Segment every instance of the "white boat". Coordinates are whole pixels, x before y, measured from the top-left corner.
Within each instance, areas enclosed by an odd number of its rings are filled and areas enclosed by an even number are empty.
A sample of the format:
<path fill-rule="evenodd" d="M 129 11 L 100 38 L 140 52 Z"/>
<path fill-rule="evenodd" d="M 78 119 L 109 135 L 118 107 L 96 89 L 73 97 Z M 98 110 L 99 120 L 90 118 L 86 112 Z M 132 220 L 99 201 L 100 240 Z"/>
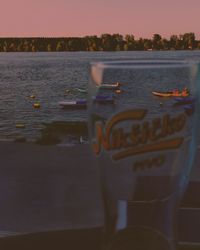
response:
<path fill-rule="evenodd" d="M 74 89 L 78 91 L 81 93 L 87 93 L 87 90 L 86 89 L 76 88 Z"/>
<path fill-rule="evenodd" d="M 87 101 L 86 99 L 83 99 L 79 100 L 75 100 L 69 101 L 71 100 L 65 101 L 61 101 L 57 104 L 63 108 L 73 109 L 71 108 L 79 109 L 86 109 L 87 107 Z M 96 103 L 105 104 L 114 104 L 115 101 L 113 97 L 111 96 L 105 96 L 97 95 L 97 96 L 93 98 Z"/>
<path fill-rule="evenodd" d="M 119 89 L 120 85 L 120 83 L 116 82 L 118 83 L 110 84 L 104 84 L 100 85 L 100 89 L 105 89 L 114 90 Z"/>
<path fill-rule="evenodd" d="M 87 102 L 84 98 L 83 100 L 69 101 L 61 101 L 58 103 L 60 107 L 61 106 L 63 108 L 74 109 L 72 108 L 79 109 L 86 109 L 87 107 Z"/>

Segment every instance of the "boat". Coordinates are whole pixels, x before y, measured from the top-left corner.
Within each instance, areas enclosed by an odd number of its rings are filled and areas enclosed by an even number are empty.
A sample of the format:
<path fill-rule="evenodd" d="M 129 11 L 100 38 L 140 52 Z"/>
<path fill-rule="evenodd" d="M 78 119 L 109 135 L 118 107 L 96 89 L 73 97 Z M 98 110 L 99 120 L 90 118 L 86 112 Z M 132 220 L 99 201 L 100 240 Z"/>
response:
<path fill-rule="evenodd" d="M 119 89 L 120 85 L 120 84 L 118 81 L 117 83 L 111 84 L 104 84 L 100 85 L 100 89 L 114 90 Z"/>
<path fill-rule="evenodd" d="M 85 99 L 81 99 L 79 100 L 75 100 L 61 101 L 57 104 L 63 108 L 73 109 L 86 109 L 87 107 L 87 100 Z M 98 95 L 94 97 L 93 100 L 98 103 L 103 104 L 113 104 L 115 100 L 114 99 L 112 96 L 108 96 Z"/>
<path fill-rule="evenodd" d="M 79 91 L 81 93 L 87 93 L 87 90 L 79 88 L 75 88 L 75 90 Z"/>
<path fill-rule="evenodd" d="M 94 101 L 100 104 L 108 104 L 106 103 L 114 104 L 115 100 L 113 97 L 114 96 L 108 96 L 100 95 L 96 95 L 98 96 L 94 97 Z"/>
<path fill-rule="evenodd" d="M 168 92 L 163 92 L 153 91 L 152 94 L 159 97 L 185 97 L 189 96 L 189 95 L 188 91 L 187 93 L 181 93 L 183 92 L 176 93 L 172 91 Z"/>
<path fill-rule="evenodd" d="M 86 109 L 87 107 L 87 101 L 84 99 L 80 100 L 70 101 L 61 101 L 58 103 L 60 107 L 61 106 L 62 108 L 69 109 Z"/>
<path fill-rule="evenodd" d="M 183 97 L 185 98 L 181 97 L 176 98 L 174 99 L 175 103 L 172 105 L 176 107 L 176 106 L 180 106 L 184 105 L 193 104 L 195 103 L 195 98 L 193 97 Z"/>

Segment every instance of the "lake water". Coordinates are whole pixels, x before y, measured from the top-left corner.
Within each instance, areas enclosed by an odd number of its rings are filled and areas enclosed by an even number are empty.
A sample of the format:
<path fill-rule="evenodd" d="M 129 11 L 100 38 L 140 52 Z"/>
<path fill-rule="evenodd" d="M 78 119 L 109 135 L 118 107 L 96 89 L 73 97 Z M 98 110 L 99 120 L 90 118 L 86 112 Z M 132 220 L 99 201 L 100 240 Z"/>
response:
<path fill-rule="evenodd" d="M 93 61 L 97 61 L 117 59 L 156 58 L 192 58 L 200 60 L 200 51 L 164 51 L 160 52 L 152 51 L 150 52 L 78 52 L 26 53 L 0 53 L 0 140 L 16 140 L 16 138 L 25 138 L 29 141 L 33 141 L 40 140 L 42 134 L 44 145 L 46 137 L 51 139 L 46 143 L 56 143 L 57 137 L 63 137 L 67 135 L 67 141 L 70 143 L 76 143 L 80 135 L 87 136 L 86 127 L 86 123 L 87 115 L 86 110 L 67 110 L 61 109 L 58 103 L 60 101 L 86 98 L 86 94 L 76 90 L 76 88 L 87 89 L 89 70 L 89 63 Z M 38 109 L 33 108 L 33 103 L 40 103 L 41 107 Z M 25 128 L 16 128 L 16 124 L 23 124 Z M 31 95 L 35 95 L 35 99 L 30 98 Z M 74 130 L 75 125 L 79 128 Z"/>

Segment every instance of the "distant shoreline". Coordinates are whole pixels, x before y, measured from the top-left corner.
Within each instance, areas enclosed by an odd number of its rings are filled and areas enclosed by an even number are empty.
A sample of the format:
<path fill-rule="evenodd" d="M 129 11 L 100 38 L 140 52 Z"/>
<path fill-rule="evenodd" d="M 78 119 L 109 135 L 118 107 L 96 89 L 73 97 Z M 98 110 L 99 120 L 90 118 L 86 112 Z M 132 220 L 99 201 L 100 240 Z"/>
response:
<path fill-rule="evenodd" d="M 118 53 L 116 52 L 140 52 L 138 51 L 145 52 L 153 52 L 157 51 L 164 52 L 170 52 L 177 51 L 175 52 L 181 51 L 179 52 L 183 51 L 187 51 L 189 52 L 196 51 L 200 51 L 200 49 L 196 49 L 192 50 L 190 49 L 180 50 L 176 50 L 171 49 L 167 50 L 140 50 L 124 51 L 85 51 L 81 50 L 71 51 L 0 51 L 0 53 L 8 54 L 13 53 L 55 53 L 70 52 L 77 53 L 82 52 L 91 53 L 89 52 L 93 53 L 91 52 L 99 53 L 103 52 L 105 53 L 114 52 Z"/>
<path fill-rule="evenodd" d="M 71 37 L 5 37 L 0 37 L 0 52 L 56 52 L 91 51 L 108 51 L 112 52 L 117 51 L 151 51 L 192 50 L 200 50 L 200 40 L 196 40 L 194 33 L 191 32 L 180 35 L 173 35 L 168 39 L 164 38 L 158 34 L 153 35 L 152 39 L 148 39 L 144 38 L 135 39 L 134 35 L 126 35 L 124 36 L 120 34 L 103 34 L 99 36 Z"/>

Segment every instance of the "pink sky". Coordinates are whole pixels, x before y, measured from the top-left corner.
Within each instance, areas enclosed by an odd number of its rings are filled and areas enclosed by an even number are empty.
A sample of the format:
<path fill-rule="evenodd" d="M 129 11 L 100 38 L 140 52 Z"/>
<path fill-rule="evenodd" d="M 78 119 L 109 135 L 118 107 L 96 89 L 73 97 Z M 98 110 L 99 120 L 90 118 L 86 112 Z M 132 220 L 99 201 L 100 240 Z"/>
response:
<path fill-rule="evenodd" d="M 154 33 L 158 33 L 167 38 L 173 34 L 182 34 L 188 32 L 194 32 L 197 39 L 200 39 L 200 0 L 0 0 L 0 37 L 26 37 L 35 36 L 39 37 L 70 36 L 101 35 L 103 33 L 108 33 L 133 34 L 137 38 L 141 37 L 146 38 L 151 38 Z"/>

